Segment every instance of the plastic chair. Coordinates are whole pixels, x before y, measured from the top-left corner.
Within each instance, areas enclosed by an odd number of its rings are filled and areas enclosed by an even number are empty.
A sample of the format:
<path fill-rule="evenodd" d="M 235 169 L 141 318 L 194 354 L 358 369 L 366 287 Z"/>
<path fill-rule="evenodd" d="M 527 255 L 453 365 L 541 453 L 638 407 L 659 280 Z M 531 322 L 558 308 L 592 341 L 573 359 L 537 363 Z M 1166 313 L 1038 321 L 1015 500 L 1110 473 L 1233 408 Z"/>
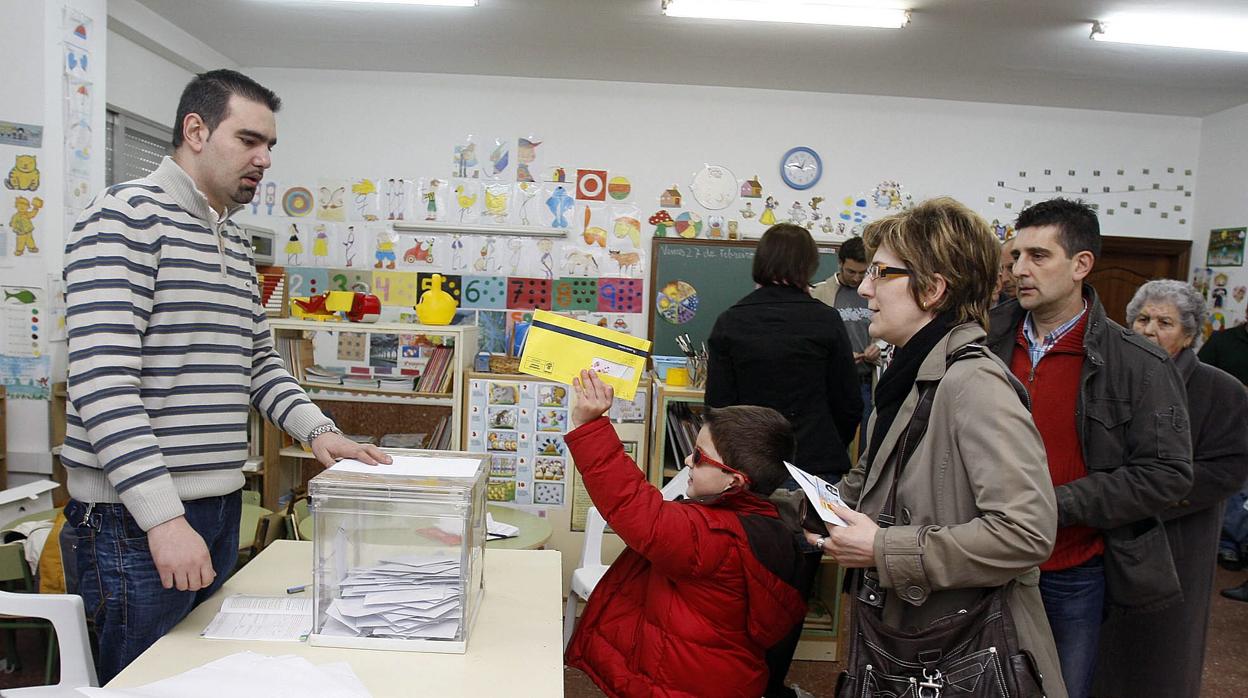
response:
<path fill-rule="evenodd" d="M 596 507 L 591 507 L 587 514 L 585 537 L 580 564 L 574 571 L 571 578 L 570 590 L 565 608 L 563 642 L 565 650 L 571 638 L 576 620 L 577 603 L 578 597 L 587 601 L 598 583 L 608 570 L 608 566 L 602 564 L 602 541 L 606 526 L 606 522 Z"/>
<path fill-rule="evenodd" d="M 65 594 L 22 594 L 0 591 L 0 614 L 16 615 L 47 619 L 55 629 L 60 650 L 60 682 L 54 685 L 0 690 L 0 696 L 7 698 L 49 698 L 55 696 L 81 696 L 75 689 L 81 687 L 97 687 L 98 683 L 88 639 L 83 602 L 80 596 Z"/>

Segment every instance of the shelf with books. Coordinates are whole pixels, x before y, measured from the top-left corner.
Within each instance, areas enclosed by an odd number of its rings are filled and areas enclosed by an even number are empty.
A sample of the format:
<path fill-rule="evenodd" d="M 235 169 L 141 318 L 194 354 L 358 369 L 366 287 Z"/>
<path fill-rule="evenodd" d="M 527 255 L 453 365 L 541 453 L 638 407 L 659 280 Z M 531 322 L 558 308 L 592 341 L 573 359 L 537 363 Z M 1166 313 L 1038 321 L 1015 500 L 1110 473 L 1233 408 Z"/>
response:
<path fill-rule="evenodd" d="M 460 413 L 465 386 L 464 373 L 476 351 L 478 328 L 474 325 L 435 326 L 400 323 L 346 323 L 273 318 L 269 323 L 275 347 L 290 372 L 315 402 L 348 434 L 370 437 L 378 443 L 384 435 L 424 434 L 424 449 L 458 449 L 462 439 Z M 264 460 L 263 505 L 275 509 L 281 496 L 302 485 L 320 469 L 313 456 L 272 425 L 266 425 L 264 432 Z M 391 387 L 397 383 L 411 388 Z"/>
<path fill-rule="evenodd" d="M 656 379 L 654 383 L 650 440 L 651 450 L 649 461 L 648 476 L 652 484 L 661 488 L 679 470 L 686 455 L 690 454 L 700 426 L 705 390 L 682 386 L 672 386 Z"/>

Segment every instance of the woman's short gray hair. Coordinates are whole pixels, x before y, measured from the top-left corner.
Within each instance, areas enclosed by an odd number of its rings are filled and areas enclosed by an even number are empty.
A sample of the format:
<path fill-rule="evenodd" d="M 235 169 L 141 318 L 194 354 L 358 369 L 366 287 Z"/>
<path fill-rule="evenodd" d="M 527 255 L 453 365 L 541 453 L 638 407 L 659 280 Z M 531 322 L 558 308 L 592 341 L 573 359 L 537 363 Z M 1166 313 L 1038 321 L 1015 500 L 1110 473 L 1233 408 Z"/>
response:
<path fill-rule="evenodd" d="M 1139 288 L 1127 307 L 1127 317 L 1128 325 L 1132 324 L 1143 306 L 1149 302 L 1168 302 L 1173 304 L 1178 311 L 1180 324 L 1186 336 L 1197 338 L 1208 316 L 1204 298 L 1189 284 L 1178 280 L 1164 279 L 1147 282 Z"/>

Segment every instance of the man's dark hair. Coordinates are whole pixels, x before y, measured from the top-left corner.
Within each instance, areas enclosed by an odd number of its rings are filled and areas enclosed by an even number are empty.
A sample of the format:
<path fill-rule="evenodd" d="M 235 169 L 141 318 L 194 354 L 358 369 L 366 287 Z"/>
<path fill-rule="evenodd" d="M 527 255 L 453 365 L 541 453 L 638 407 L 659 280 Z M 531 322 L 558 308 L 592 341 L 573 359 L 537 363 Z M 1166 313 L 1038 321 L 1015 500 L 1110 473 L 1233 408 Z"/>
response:
<path fill-rule="evenodd" d="M 843 243 L 838 250 L 838 259 L 842 264 L 846 261 L 853 261 L 863 263 L 867 262 L 865 246 L 862 238 L 855 236 Z"/>
<path fill-rule="evenodd" d="M 759 406 L 740 405 L 704 410 L 704 420 L 716 449 L 725 464 L 746 474 L 751 481 L 750 490 L 763 496 L 768 496 L 790 476 L 783 462 L 793 460 L 796 450 L 796 439 L 791 425 L 786 418 L 774 409 Z"/>
<path fill-rule="evenodd" d="M 1083 251 L 1090 251 L 1094 258 L 1099 258 L 1101 253 L 1101 238 L 1098 218 L 1092 207 L 1084 201 L 1061 198 L 1054 198 L 1031 206 L 1020 213 L 1015 223 L 1016 230 L 1031 227 L 1056 226 L 1059 232 L 1058 241 L 1069 258 Z"/>
<path fill-rule="evenodd" d="M 198 114 L 211 133 L 228 117 L 230 96 L 235 95 L 265 105 L 274 113 L 280 111 L 281 101 L 276 94 L 244 74 L 228 69 L 219 69 L 199 74 L 185 87 L 179 101 L 173 133 L 172 144 L 175 149 L 183 143 L 183 125 L 188 114 Z"/>
<path fill-rule="evenodd" d="M 752 269 L 753 280 L 760 285 L 790 285 L 805 289 L 816 273 L 819 263 L 819 254 L 817 246 L 810 234 L 805 228 L 792 224 L 782 223 L 770 227 L 761 238 L 755 252 Z"/>

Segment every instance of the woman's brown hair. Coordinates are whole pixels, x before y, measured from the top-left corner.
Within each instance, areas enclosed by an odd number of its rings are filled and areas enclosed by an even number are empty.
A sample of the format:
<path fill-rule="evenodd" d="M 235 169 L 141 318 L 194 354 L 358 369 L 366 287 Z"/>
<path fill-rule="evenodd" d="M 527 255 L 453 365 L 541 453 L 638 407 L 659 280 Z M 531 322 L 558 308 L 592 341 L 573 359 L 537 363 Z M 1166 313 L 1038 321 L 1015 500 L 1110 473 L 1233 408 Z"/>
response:
<path fill-rule="evenodd" d="M 755 252 L 752 269 L 753 280 L 760 285 L 787 285 L 806 290 L 817 271 L 819 264 L 819 253 L 817 245 L 807 230 L 797 225 L 782 223 L 771 226 L 761 238 Z"/>
<path fill-rule="evenodd" d="M 903 266 L 911 271 L 910 290 L 917 304 L 939 313 L 953 311 L 955 323 L 975 322 L 987 328 L 989 311 L 997 277 L 1000 246 L 988 223 L 979 215 L 961 203 L 949 197 L 940 197 L 923 202 L 908 210 L 869 223 L 862 234 L 870 256 L 879 248 L 885 247 L 902 259 Z M 946 281 L 946 292 L 934 306 L 925 307 L 922 299 L 935 285 L 937 274 Z"/>

